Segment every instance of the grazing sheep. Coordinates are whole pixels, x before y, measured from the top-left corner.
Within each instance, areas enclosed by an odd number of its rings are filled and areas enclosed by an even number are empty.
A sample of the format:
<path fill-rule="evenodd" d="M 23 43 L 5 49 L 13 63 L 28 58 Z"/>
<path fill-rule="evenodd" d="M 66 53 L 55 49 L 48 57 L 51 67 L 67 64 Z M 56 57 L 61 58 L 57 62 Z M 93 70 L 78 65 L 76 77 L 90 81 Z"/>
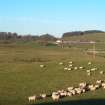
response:
<path fill-rule="evenodd" d="M 105 86 L 103 86 L 103 89 L 105 89 Z"/>
<path fill-rule="evenodd" d="M 96 84 L 94 87 L 97 89 L 101 88 L 100 87 L 100 85 Z"/>
<path fill-rule="evenodd" d="M 82 89 L 82 92 L 85 93 L 86 91 L 86 89 Z"/>
<path fill-rule="evenodd" d="M 75 89 L 68 91 L 72 93 L 72 95 L 73 95 L 77 94 L 76 93 Z"/>
<path fill-rule="evenodd" d="M 60 97 L 59 93 L 55 92 L 52 93 L 52 99 L 55 101 L 57 101 L 61 98 Z"/>
<path fill-rule="evenodd" d="M 96 84 L 101 84 L 102 82 L 102 80 L 98 80 L 97 79 Z"/>
<path fill-rule="evenodd" d="M 67 66 L 66 68 L 65 66 L 64 70 L 68 70 Z"/>
<path fill-rule="evenodd" d="M 72 70 L 72 68 L 68 68 L 68 71 Z"/>
<path fill-rule="evenodd" d="M 78 68 L 79 67 L 74 67 L 74 70 L 77 70 Z"/>
<path fill-rule="evenodd" d="M 85 67 L 81 66 L 80 65 L 79 69 L 83 69 Z"/>
<path fill-rule="evenodd" d="M 102 87 L 105 87 L 105 83 L 102 83 Z"/>
<path fill-rule="evenodd" d="M 88 61 L 88 65 L 91 65 L 93 63 L 89 62 Z"/>
<path fill-rule="evenodd" d="M 60 62 L 59 65 L 63 65 L 63 62 Z"/>
<path fill-rule="evenodd" d="M 94 87 L 92 87 L 91 86 L 90 91 L 95 91 L 96 89 L 95 85 Z"/>
<path fill-rule="evenodd" d="M 70 96 L 71 98 L 72 94 L 71 92 L 67 92 L 67 96 Z"/>
<path fill-rule="evenodd" d="M 44 99 L 48 96 L 45 94 L 40 94 L 40 96 L 43 100 Z"/>
<path fill-rule="evenodd" d="M 69 67 L 72 67 L 74 65 L 70 64 Z"/>
<path fill-rule="evenodd" d="M 81 94 L 82 93 L 82 89 L 80 88 L 75 88 L 75 90 L 77 94 Z"/>
<path fill-rule="evenodd" d="M 35 102 L 36 98 L 36 95 L 32 96 L 29 96 L 28 98 L 29 102 Z"/>
<path fill-rule="evenodd" d="M 90 70 L 86 70 L 87 74 L 88 73 L 92 72 Z"/>
<path fill-rule="evenodd" d="M 95 91 L 97 88 L 97 86 L 91 85 L 88 86 L 88 87 L 90 91 Z"/>
<path fill-rule="evenodd" d="M 91 75 L 90 71 L 89 73 L 87 73 L 88 76 L 92 76 Z"/>
<path fill-rule="evenodd" d="M 74 87 L 69 87 L 68 86 L 67 91 L 70 91 L 74 89 Z"/>
<path fill-rule="evenodd" d="M 91 71 L 96 71 L 98 69 L 96 68 L 92 68 Z"/>
<path fill-rule="evenodd" d="M 74 62 L 70 61 L 71 62 L 67 62 L 71 64 Z"/>
<path fill-rule="evenodd" d="M 83 82 L 79 84 L 79 86 L 81 89 L 85 89 L 87 85 L 85 82 Z"/>
<path fill-rule="evenodd" d="M 104 71 L 100 71 L 100 74 L 104 74 Z"/>
<path fill-rule="evenodd" d="M 60 95 L 60 97 L 64 97 L 67 96 L 67 92 L 65 91 L 59 93 Z"/>
<path fill-rule="evenodd" d="M 88 87 L 89 91 L 92 87 L 95 87 L 92 85 L 88 85 Z"/>
<path fill-rule="evenodd" d="M 40 65 L 41 68 L 45 67 L 45 65 Z"/>

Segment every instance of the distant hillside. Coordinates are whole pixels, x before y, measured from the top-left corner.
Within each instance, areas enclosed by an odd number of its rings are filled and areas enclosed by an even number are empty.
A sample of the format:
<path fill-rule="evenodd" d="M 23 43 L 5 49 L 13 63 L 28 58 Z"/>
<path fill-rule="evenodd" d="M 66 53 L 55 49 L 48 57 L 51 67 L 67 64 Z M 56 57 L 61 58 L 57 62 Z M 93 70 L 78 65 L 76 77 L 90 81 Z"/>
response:
<path fill-rule="evenodd" d="M 66 37 L 77 36 L 87 35 L 88 33 L 88 35 L 92 34 L 101 33 L 105 33 L 104 31 L 98 30 L 88 30 L 86 31 L 79 31 L 67 32 L 62 35 L 62 38 Z"/>
<path fill-rule="evenodd" d="M 57 39 L 52 35 L 48 34 L 44 34 L 40 36 L 39 39 L 39 40 L 48 41 L 55 41 Z"/>
<path fill-rule="evenodd" d="M 64 37 L 61 39 L 68 40 L 71 41 L 69 40 L 76 41 L 92 41 L 101 42 L 105 42 L 105 33 L 101 33 L 103 32 L 99 33 L 93 33 L 81 35 L 76 35 L 69 37 Z"/>

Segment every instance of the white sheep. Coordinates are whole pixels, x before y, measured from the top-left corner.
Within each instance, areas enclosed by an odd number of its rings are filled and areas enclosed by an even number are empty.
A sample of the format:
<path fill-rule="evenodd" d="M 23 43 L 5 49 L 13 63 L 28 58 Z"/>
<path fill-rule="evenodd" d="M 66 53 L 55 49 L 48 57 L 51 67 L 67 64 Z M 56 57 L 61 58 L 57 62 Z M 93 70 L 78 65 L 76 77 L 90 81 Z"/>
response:
<path fill-rule="evenodd" d="M 85 67 L 81 66 L 80 65 L 79 69 L 83 69 Z"/>
<path fill-rule="evenodd" d="M 67 96 L 70 96 L 71 98 L 72 94 L 71 92 L 67 92 Z"/>
<path fill-rule="evenodd" d="M 74 62 L 70 61 L 71 62 L 67 62 L 71 64 Z"/>
<path fill-rule="evenodd" d="M 67 90 L 70 91 L 74 89 L 74 87 L 68 87 Z"/>
<path fill-rule="evenodd" d="M 90 70 L 86 70 L 87 73 L 90 73 L 92 71 Z"/>
<path fill-rule="evenodd" d="M 97 70 L 96 66 L 95 68 L 92 68 L 91 71 L 96 71 Z"/>
<path fill-rule="evenodd" d="M 40 97 L 44 99 L 48 96 L 45 94 L 40 94 Z"/>
<path fill-rule="evenodd" d="M 79 86 L 81 89 L 85 89 L 87 85 L 86 82 L 83 82 L 79 84 Z"/>
<path fill-rule="evenodd" d="M 41 68 L 45 67 L 45 65 L 40 65 Z"/>
<path fill-rule="evenodd" d="M 101 88 L 100 87 L 100 85 L 96 84 L 94 87 L 97 89 Z"/>
<path fill-rule="evenodd" d="M 70 64 L 69 67 L 72 67 L 74 65 Z"/>
<path fill-rule="evenodd" d="M 88 61 L 88 65 L 91 65 L 93 63 L 89 62 Z"/>
<path fill-rule="evenodd" d="M 102 83 L 102 87 L 105 87 L 105 83 Z"/>
<path fill-rule="evenodd" d="M 68 68 L 68 71 L 71 71 L 72 69 L 73 68 Z"/>
<path fill-rule="evenodd" d="M 59 65 L 63 65 L 63 62 L 60 62 Z"/>
<path fill-rule="evenodd" d="M 66 68 L 65 66 L 64 70 L 68 70 L 67 66 Z"/>
<path fill-rule="evenodd" d="M 56 92 L 53 92 L 52 94 L 52 98 L 54 101 L 58 101 L 60 99 L 60 95 Z"/>
<path fill-rule="evenodd" d="M 87 73 L 88 76 L 92 76 L 91 75 L 90 71 L 89 73 Z"/>
<path fill-rule="evenodd" d="M 96 89 L 97 88 L 93 85 L 89 85 L 88 87 L 90 91 L 95 91 Z"/>
<path fill-rule="evenodd" d="M 29 96 L 28 98 L 29 102 L 35 102 L 36 99 L 36 95 L 32 95 L 34 96 Z"/>
<path fill-rule="evenodd" d="M 75 88 L 75 90 L 77 94 L 81 94 L 82 93 L 82 89 L 80 88 Z"/>
<path fill-rule="evenodd" d="M 74 67 L 74 70 L 77 70 L 78 68 L 79 67 Z"/>
<path fill-rule="evenodd" d="M 90 88 L 91 91 L 95 91 L 96 89 L 95 85 L 94 87 Z"/>
<path fill-rule="evenodd" d="M 72 93 L 72 95 L 74 95 L 76 94 L 76 92 L 73 88 L 73 90 L 68 91 Z"/>
<path fill-rule="evenodd" d="M 104 74 L 104 71 L 100 71 L 100 74 Z"/>
<path fill-rule="evenodd" d="M 96 82 L 97 84 L 101 84 L 102 82 L 102 80 L 97 80 Z"/>
<path fill-rule="evenodd" d="M 61 97 L 63 97 L 67 96 L 67 92 L 65 91 L 63 92 L 61 92 L 59 93 Z"/>
<path fill-rule="evenodd" d="M 105 86 L 103 86 L 103 89 L 105 89 Z"/>

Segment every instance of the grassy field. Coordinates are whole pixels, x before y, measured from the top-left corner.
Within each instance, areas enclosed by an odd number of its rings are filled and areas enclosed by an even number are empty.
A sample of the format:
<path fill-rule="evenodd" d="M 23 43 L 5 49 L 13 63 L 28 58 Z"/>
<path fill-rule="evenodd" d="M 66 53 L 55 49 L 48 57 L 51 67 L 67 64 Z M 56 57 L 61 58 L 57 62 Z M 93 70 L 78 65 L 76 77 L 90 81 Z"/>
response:
<path fill-rule="evenodd" d="M 18 43 L 16 44 L 9 44 L 5 45 L 1 44 L 0 47 L 0 105 L 29 105 L 27 97 L 34 94 L 46 93 L 49 94 L 53 91 L 55 91 L 59 89 L 64 89 L 70 86 L 74 85 L 74 86 L 83 81 L 92 82 L 94 83 L 97 79 L 105 79 L 105 74 L 103 75 L 99 74 L 99 71 L 103 70 L 104 72 L 105 70 L 105 57 L 97 55 L 95 59 L 93 59 L 92 55 L 89 55 L 85 53 L 85 49 L 92 48 L 91 44 L 87 46 L 83 45 L 79 45 L 73 46 L 70 48 L 63 48 L 63 49 L 59 47 L 47 47 L 39 46 L 34 43 L 22 44 L 23 43 Z M 105 90 L 100 89 L 95 92 L 88 92 L 79 96 L 69 97 L 60 100 L 65 102 L 61 104 L 64 105 L 70 104 L 79 105 L 77 100 L 79 100 L 81 105 L 86 102 L 81 102 L 80 100 L 86 100 L 87 103 L 90 99 L 98 100 L 102 99 L 103 101 L 105 98 Z M 73 61 L 75 65 L 80 66 L 82 65 L 85 66 L 85 69 L 88 69 L 87 62 L 89 61 L 93 62 L 92 67 L 97 67 L 98 69 L 99 70 L 92 74 L 92 76 L 87 76 L 86 74 L 86 70 L 68 71 L 64 71 L 63 67 L 64 68 L 67 65 L 69 61 Z M 46 105 L 46 103 L 52 104 L 52 100 L 49 98 L 45 100 L 40 100 L 35 103 L 36 104 L 42 105 Z M 103 44 L 97 44 L 96 47 L 100 49 L 105 49 Z M 43 64 L 47 66 L 44 68 L 40 68 L 40 64 Z M 59 62 L 64 62 L 64 65 L 59 65 Z M 93 104 L 91 105 L 96 105 L 93 100 Z M 61 103 L 55 103 L 54 103 L 54 105 L 56 104 L 57 105 Z M 104 101 L 101 105 L 103 105 Z M 101 41 L 104 42 L 104 40 Z"/>

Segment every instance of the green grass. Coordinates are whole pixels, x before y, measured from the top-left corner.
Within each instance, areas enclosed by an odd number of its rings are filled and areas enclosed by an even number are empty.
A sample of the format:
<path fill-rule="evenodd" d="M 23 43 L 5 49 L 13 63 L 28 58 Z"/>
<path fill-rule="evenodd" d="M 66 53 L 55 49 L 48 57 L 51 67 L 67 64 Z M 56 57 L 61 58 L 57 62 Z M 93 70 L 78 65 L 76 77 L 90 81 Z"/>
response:
<path fill-rule="evenodd" d="M 81 45 L 69 48 L 64 48 L 64 49 L 57 47 L 44 47 L 37 45 L 34 46 L 33 41 L 32 43 L 24 44 L 20 44 L 22 43 L 16 44 L 0 45 L 0 105 L 29 105 L 27 97 L 34 94 L 39 94 L 44 92 L 49 94 L 53 91 L 55 91 L 59 89 L 64 89 L 68 87 L 68 86 L 77 85 L 82 81 L 93 82 L 94 82 L 98 79 L 103 79 L 105 78 L 105 74 L 100 76 L 99 71 L 101 70 L 105 71 L 105 58 L 101 56 L 96 56 L 96 60 L 92 58 L 92 55 L 88 55 L 84 52 L 84 48 L 81 47 Z M 67 66 L 68 61 L 73 61 L 75 65 L 79 66 L 83 65 L 84 66 L 88 69 L 87 63 L 88 61 L 92 61 L 93 63 L 93 67 L 96 66 L 100 69 L 91 75 L 93 76 L 88 77 L 86 74 L 85 70 L 69 71 L 64 71 L 63 68 Z M 89 92 L 85 94 L 83 94 L 79 96 L 75 96 L 71 98 L 67 97 L 67 98 L 62 99 L 62 101 L 79 100 L 86 99 L 105 99 L 104 91 L 105 93 L 105 91 L 100 89 L 95 92 L 96 93 Z M 36 102 L 36 104 L 40 104 L 44 102 L 52 102 L 50 98 L 44 101 L 41 100 Z M 43 64 L 47 66 L 44 68 L 40 68 L 39 65 Z M 59 65 L 59 62 L 64 62 L 64 65 Z M 101 49 L 104 48 L 102 45 L 98 47 Z M 85 48 L 92 47 L 90 46 L 85 46 Z"/>

